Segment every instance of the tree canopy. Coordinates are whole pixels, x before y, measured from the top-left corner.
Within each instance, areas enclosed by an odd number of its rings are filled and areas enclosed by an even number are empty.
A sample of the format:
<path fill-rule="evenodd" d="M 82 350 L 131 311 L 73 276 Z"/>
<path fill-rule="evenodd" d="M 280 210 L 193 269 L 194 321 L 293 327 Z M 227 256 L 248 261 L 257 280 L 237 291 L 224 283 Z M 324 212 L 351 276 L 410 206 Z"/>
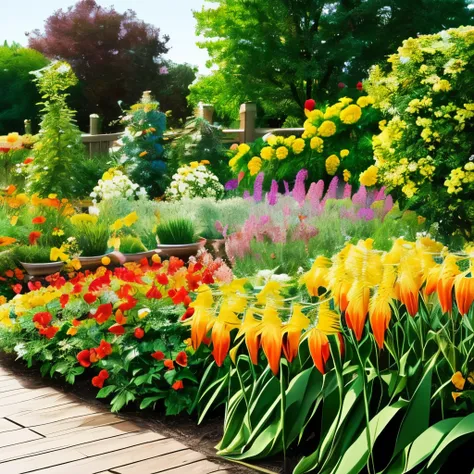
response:
<path fill-rule="evenodd" d="M 104 119 L 105 126 L 120 115 L 118 100 L 130 105 L 136 102 L 144 90 L 153 89 L 152 85 L 160 81 L 161 56 L 167 52 L 168 35 L 161 36 L 159 29 L 138 19 L 132 9 L 120 14 L 113 8 L 100 7 L 94 0 L 80 0 L 76 5 L 65 10 L 60 9 L 46 20 L 44 33 L 37 30 L 30 33 L 29 46 L 41 52 L 49 58 L 68 60 L 81 83 L 82 92 L 84 99 L 78 100 L 78 121 L 84 129 L 89 113 L 99 113 Z"/>
<path fill-rule="evenodd" d="M 217 69 L 211 75 L 203 78 L 192 87 L 190 98 L 191 103 L 202 101 L 214 103 L 218 112 L 233 117 L 237 112 L 236 104 L 246 101 L 257 101 L 269 115 L 298 113 L 307 98 L 322 100 L 331 98 L 345 85 L 352 87 L 366 77 L 369 67 L 380 62 L 406 38 L 420 34 L 426 34 L 472 22 L 474 10 L 468 8 L 473 0 L 343 0 L 336 2 L 332 0 L 206 0 L 213 4 L 194 13 L 197 23 L 197 33 L 205 37 L 198 45 L 207 49 L 210 57 L 209 65 Z"/>
<path fill-rule="evenodd" d="M 22 47 L 15 43 L 9 46 L 6 42 L 0 49 L 0 89 L 2 92 L 0 95 L 0 135 L 5 134 L 12 131 L 23 132 L 25 118 L 35 121 L 38 112 L 36 105 L 40 97 L 32 81 L 33 77 L 29 72 L 43 68 L 48 64 L 48 60 L 40 53 L 31 49 Z"/>

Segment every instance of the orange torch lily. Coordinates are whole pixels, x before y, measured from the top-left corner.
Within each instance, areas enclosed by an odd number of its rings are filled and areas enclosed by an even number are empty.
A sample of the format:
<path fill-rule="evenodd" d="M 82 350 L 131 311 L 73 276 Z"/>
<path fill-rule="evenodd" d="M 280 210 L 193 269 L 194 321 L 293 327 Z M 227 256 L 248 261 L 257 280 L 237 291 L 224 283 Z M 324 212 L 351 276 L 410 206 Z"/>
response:
<path fill-rule="evenodd" d="M 282 324 L 277 311 L 273 306 L 267 305 L 263 313 L 261 336 L 261 344 L 270 367 L 274 375 L 278 375 L 281 356 L 282 346 Z"/>
<path fill-rule="evenodd" d="M 460 270 L 456 263 L 458 257 L 452 255 L 448 255 L 443 262 L 439 280 L 437 284 L 437 292 L 441 308 L 444 313 L 451 312 L 453 300 L 452 299 L 452 292 L 456 276 L 460 274 Z"/>
<path fill-rule="evenodd" d="M 231 342 L 230 331 L 239 327 L 240 321 L 236 314 L 229 310 L 228 306 L 223 305 L 217 318 L 212 324 L 212 335 L 213 351 L 212 353 L 217 365 L 221 368 L 229 351 Z"/>
<path fill-rule="evenodd" d="M 309 331 L 308 338 L 308 343 L 311 356 L 313 360 L 314 364 L 319 371 L 323 374 L 325 373 L 325 365 L 330 355 L 330 349 L 328 336 L 316 327 Z"/>
<path fill-rule="evenodd" d="M 213 298 L 211 289 L 206 285 L 201 285 L 197 291 L 198 294 L 194 302 L 189 305 L 195 309 L 193 316 L 185 322 L 191 325 L 191 335 L 192 345 L 195 351 L 199 346 L 207 334 L 208 328 L 212 318 L 211 308 L 213 304 Z"/>
<path fill-rule="evenodd" d="M 469 272 L 465 272 L 455 277 L 455 293 L 456 303 L 459 311 L 462 316 L 467 315 L 472 304 L 474 300 L 474 277 L 466 277 Z"/>
<path fill-rule="evenodd" d="M 302 312 L 300 305 L 294 305 L 293 309 L 293 313 L 288 323 L 283 330 L 282 348 L 286 358 L 291 363 L 297 355 L 300 337 L 303 329 L 306 329 L 309 325 L 309 320 Z"/>

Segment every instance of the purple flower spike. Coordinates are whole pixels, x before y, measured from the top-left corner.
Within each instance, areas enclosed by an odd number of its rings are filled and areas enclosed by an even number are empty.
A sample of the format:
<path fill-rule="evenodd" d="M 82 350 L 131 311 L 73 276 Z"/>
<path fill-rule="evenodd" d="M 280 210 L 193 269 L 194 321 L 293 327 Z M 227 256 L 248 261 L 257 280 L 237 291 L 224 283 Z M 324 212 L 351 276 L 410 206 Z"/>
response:
<path fill-rule="evenodd" d="M 337 176 L 334 176 L 330 183 L 327 191 L 322 203 L 324 205 L 327 200 L 330 199 L 336 199 L 337 195 L 337 191 L 338 183 L 339 180 Z"/>
<path fill-rule="evenodd" d="M 243 194 L 243 198 L 246 199 L 250 199 L 251 197 L 249 192 L 247 191 L 249 190 L 245 190 Z"/>
<path fill-rule="evenodd" d="M 352 186 L 348 183 L 346 183 L 344 188 L 343 195 L 343 199 L 350 199 L 352 194 Z"/>
<path fill-rule="evenodd" d="M 290 191 L 288 182 L 287 181 L 283 181 L 284 186 L 285 190 L 285 196 L 286 196 L 290 195 Z"/>
<path fill-rule="evenodd" d="M 358 212 L 358 214 L 357 214 L 359 218 L 368 221 L 372 220 L 374 217 L 374 212 L 372 209 L 368 208 L 361 208 Z"/>
<path fill-rule="evenodd" d="M 263 172 L 258 174 L 255 180 L 254 185 L 254 193 L 253 198 L 255 202 L 259 202 L 263 200 L 262 199 L 263 195 L 262 196 L 263 188 L 264 174 Z"/>
<path fill-rule="evenodd" d="M 269 193 L 267 195 L 267 200 L 269 205 L 272 206 L 276 205 L 278 201 L 278 183 L 274 180 L 272 180 L 272 181 Z"/>
<path fill-rule="evenodd" d="M 306 197 L 305 181 L 308 176 L 308 170 L 302 169 L 296 174 L 295 184 L 292 193 L 293 198 L 298 202 L 301 207 L 303 205 Z"/>
<path fill-rule="evenodd" d="M 352 200 L 353 204 L 359 206 L 364 207 L 366 206 L 367 198 L 367 191 L 365 187 L 366 186 L 361 185 L 358 191 L 353 195 Z"/>
<path fill-rule="evenodd" d="M 390 212 L 393 207 L 393 199 L 391 195 L 390 194 L 386 197 L 383 209 L 383 214 L 384 218 L 385 216 L 388 212 Z"/>
<path fill-rule="evenodd" d="M 230 180 L 225 184 L 224 189 L 230 191 L 228 190 L 233 190 L 237 189 L 238 185 L 239 184 L 237 179 L 233 179 L 231 180 Z"/>

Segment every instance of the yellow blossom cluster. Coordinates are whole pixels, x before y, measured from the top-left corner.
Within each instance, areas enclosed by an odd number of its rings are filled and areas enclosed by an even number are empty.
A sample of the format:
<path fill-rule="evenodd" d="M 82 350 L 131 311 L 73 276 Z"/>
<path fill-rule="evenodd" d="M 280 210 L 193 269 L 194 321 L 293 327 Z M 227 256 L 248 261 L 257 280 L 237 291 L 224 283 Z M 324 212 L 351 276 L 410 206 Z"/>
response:
<path fill-rule="evenodd" d="M 448 188 L 447 190 L 449 194 L 456 194 L 463 190 L 463 184 L 469 184 L 474 183 L 474 162 L 468 162 L 463 168 L 459 167 L 451 171 L 449 176 L 443 184 Z"/>

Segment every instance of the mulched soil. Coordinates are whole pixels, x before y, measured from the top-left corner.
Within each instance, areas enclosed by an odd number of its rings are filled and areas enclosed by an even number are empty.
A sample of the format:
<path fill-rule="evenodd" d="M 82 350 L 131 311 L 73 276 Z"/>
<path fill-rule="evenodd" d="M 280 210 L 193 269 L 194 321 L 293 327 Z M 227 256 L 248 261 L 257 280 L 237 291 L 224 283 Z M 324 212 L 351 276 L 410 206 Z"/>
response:
<path fill-rule="evenodd" d="M 118 415 L 125 420 L 130 420 L 141 426 L 148 428 L 166 436 L 172 437 L 192 449 L 205 455 L 212 461 L 222 466 L 234 474 L 248 474 L 258 472 L 259 468 L 276 473 L 283 473 L 283 463 L 282 459 L 260 462 L 254 462 L 255 470 L 235 463 L 230 463 L 215 455 L 215 447 L 222 435 L 223 419 L 223 413 L 207 418 L 198 426 L 195 418 L 184 414 L 166 417 L 162 412 L 149 410 L 143 411 L 135 410 L 135 407 L 129 407 L 121 411 Z M 0 365 L 13 371 L 17 376 L 22 378 L 26 385 L 31 387 L 49 385 L 60 391 L 70 394 L 81 400 L 85 404 L 91 406 L 99 406 L 106 410 L 109 408 L 106 402 L 95 398 L 97 390 L 90 383 L 89 379 L 77 378 L 76 383 L 72 386 L 59 378 L 42 378 L 37 368 L 28 369 L 22 361 L 15 361 L 14 356 L 10 354 L 0 353 Z"/>

